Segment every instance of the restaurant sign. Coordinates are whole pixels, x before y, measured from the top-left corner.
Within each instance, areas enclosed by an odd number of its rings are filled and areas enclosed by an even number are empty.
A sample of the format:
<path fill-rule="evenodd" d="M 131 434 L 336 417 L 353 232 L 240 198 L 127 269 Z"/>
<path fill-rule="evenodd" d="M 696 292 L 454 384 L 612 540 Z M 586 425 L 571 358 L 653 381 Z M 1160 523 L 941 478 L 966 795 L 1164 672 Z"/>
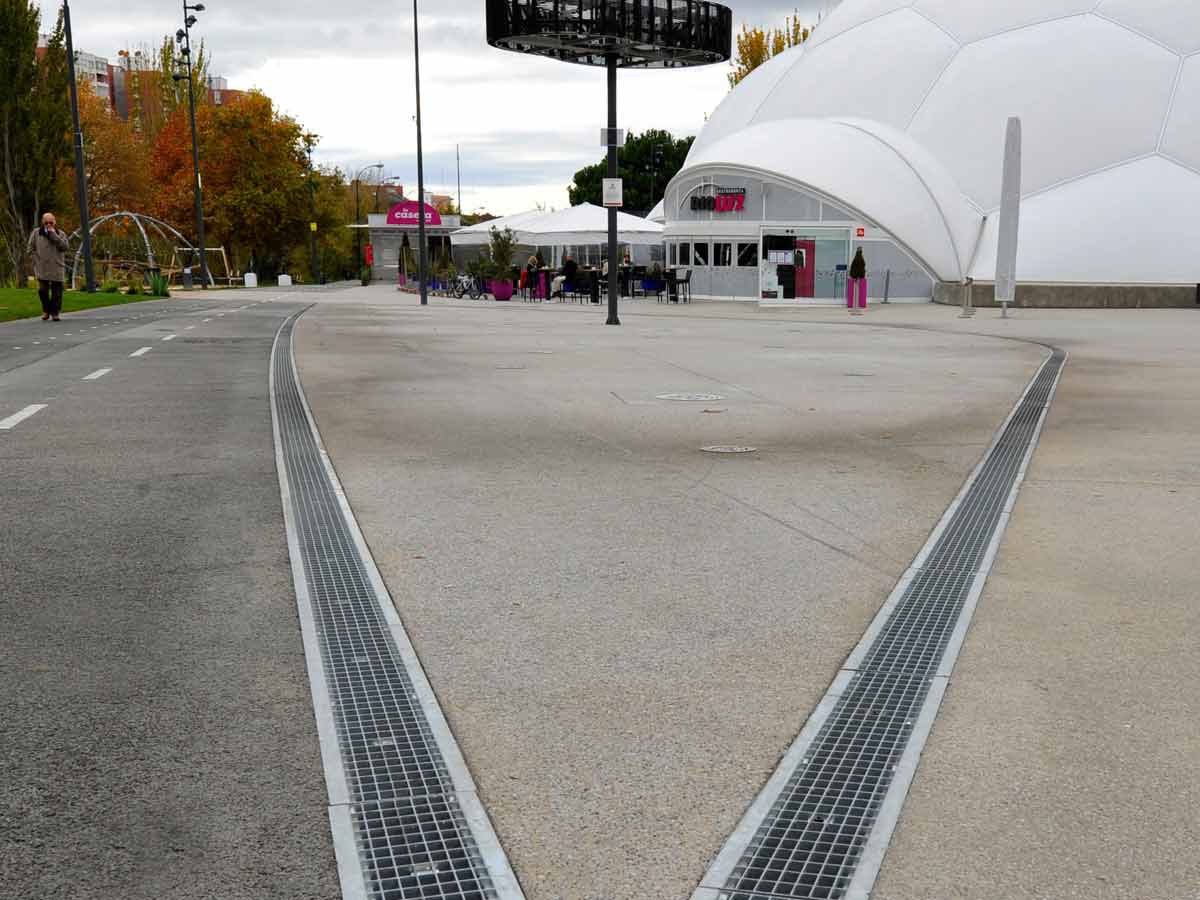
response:
<path fill-rule="evenodd" d="M 428 204 L 421 204 L 413 200 L 404 200 L 389 209 L 386 221 L 388 225 L 395 225 L 417 227 L 419 211 L 423 208 L 426 226 L 440 226 L 442 222 L 441 217 L 437 210 Z"/>
<path fill-rule="evenodd" d="M 721 213 L 738 212 L 745 211 L 746 188 L 731 188 L 713 187 L 713 194 L 703 195 L 693 195 L 690 199 L 691 210 L 695 212 L 705 211 Z"/>

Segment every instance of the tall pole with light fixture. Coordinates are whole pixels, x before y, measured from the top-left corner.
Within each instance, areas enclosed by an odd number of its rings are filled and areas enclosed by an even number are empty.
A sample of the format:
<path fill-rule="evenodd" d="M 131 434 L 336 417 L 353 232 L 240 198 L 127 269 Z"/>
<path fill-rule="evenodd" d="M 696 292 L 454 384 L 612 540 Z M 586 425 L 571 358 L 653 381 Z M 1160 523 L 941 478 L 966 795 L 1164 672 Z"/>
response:
<path fill-rule="evenodd" d="M 425 220 L 422 136 L 418 26 L 418 11 L 417 0 L 413 0 L 414 53 L 416 105 L 417 174 L 418 178 L 418 274 L 420 298 L 420 305 L 428 305 L 428 293 L 426 281 L 427 269 L 427 254 Z"/>
<path fill-rule="evenodd" d="M 80 232 L 82 237 L 86 292 L 92 293 L 96 291 L 91 242 L 91 232 L 88 208 L 88 201 L 83 142 L 83 135 L 80 123 L 75 65 L 69 4 L 68 0 L 63 0 L 63 13 L 69 81 L 69 92 L 73 123 L 75 159 L 75 175 L 77 204 L 80 218 Z M 72 271 L 72 287 L 76 272 Z"/>
<path fill-rule="evenodd" d="M 206 244 L 202 197 L 202 184 L 198 146 L 195 107 L 195 98 L 192 56 L 190 46 L 190 28 L 198 21 L 191 13 L 205 11 L 205 6 L 201 3 L 190 5 L 184 0 L 183 4 L 184 20 L 184 27 L 176 32 L 177 43 L 182 42 L 183 46 L 180 52 L 185 64 L 185 72 L 173 74 L 175 82 L 187 78 L 194 178 L 194 200 L 201 273 L 201 288 L 207 289 L 210 280 L 206 256 Z"/>
<path fill-rule="evenodd" d="M 360 206 L 359 184 L 362 174 L 370 169 L 382 169 L 385 165 L 382 162 L 366 166 L 359 170 L 354 179 L 355 195 L 355 251 L 358 274 L 363 269 L 363 262 L 361 250 L 361 229 L 359 228 L 361 215 Z"/>

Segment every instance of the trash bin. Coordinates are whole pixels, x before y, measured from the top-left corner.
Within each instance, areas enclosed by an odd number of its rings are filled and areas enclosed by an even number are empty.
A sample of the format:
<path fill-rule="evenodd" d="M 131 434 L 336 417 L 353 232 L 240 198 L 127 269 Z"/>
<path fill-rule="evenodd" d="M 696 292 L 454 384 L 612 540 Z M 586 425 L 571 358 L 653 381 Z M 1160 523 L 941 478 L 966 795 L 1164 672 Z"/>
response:
<path fill-rule="evenodd" d="M 184 267 L 181 272 L 181 282 L 183 289 L 188 290 L 192 289 L 193 285 L 192 271 L 190 267 Z"/>

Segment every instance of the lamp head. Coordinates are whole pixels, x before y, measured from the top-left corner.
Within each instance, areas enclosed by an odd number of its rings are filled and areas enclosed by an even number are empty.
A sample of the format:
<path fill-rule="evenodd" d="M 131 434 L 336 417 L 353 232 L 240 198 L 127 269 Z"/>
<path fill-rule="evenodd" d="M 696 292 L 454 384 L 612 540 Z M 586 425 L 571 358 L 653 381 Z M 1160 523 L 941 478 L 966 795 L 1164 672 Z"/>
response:
<path fill-rule="evenodd" d="M 190 15 L 185 19 L 185 23 L 188 28 L 193 26 L 198 22 L 195 16 Z"/>
<path fill-rule="evenodd" d="M 186 36 L 184 29 L 178 29 L 175 36 L 178 43 L 184 40 Z"/>

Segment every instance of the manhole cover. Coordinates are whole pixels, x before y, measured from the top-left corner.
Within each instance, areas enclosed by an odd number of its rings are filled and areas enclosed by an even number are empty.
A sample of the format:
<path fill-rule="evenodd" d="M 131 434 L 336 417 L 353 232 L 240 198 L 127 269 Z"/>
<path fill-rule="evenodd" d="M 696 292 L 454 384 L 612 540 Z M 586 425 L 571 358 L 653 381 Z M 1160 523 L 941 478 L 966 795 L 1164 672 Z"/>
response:
<path fill-rule="evenodd" d="M 748 446 L 726 445 L 715 445 L 701 448 L 702 452 L 724 454 L 740 454 L 756 452 L 758 448 Z"/>
<path fill-rule="evenodd" d="M 667 393 L 665 394 L 656 395 L 656 399 L 671 401 L 706 402 L 720 401 L 726 398 L 721 395 L 706 393 Z"/>

